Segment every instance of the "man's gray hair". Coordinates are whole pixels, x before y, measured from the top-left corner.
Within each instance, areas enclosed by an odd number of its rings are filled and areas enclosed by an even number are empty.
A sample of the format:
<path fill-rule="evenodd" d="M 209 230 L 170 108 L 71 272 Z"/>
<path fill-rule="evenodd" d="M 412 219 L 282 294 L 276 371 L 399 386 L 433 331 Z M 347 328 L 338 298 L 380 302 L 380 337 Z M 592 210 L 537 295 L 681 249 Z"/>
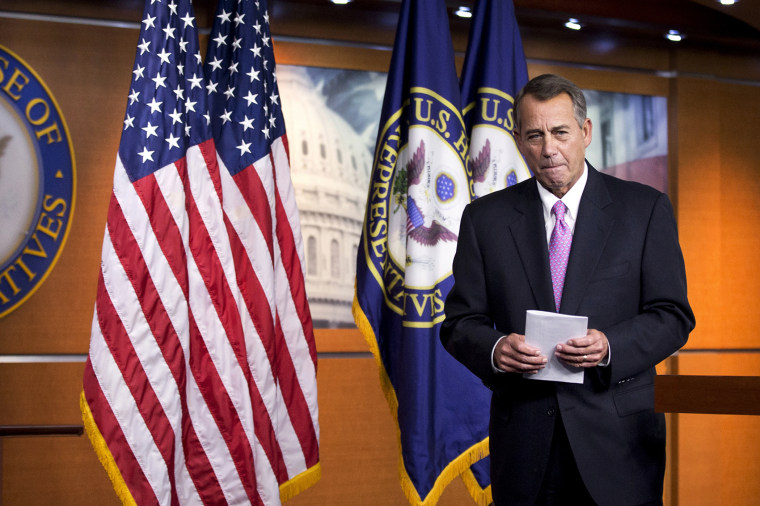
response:
<path fill-rule="evenodd" d="M 557 75 L 551 74 L 543 74 L 532 79 L 521 89 L 516 98 L 514 104 L 514 111 L 517 130 L 520 123 L 519 108 L 523 98 L 527 95 L 533 96 L 536 99 L 541 102 L 549 100 L 565 92 L 571 98 L 573 106 L 575 119 L 581 129 L 587 117 L 587 109 L 585 97 L 581 89 L 572 82 L 567 79 Z"/>

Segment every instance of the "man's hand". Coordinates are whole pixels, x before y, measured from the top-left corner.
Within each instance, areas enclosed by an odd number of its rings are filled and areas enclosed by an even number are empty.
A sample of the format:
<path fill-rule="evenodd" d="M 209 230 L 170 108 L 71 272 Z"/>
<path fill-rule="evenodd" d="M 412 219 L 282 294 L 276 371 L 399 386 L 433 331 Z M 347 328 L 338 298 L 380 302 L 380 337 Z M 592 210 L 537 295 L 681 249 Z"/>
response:
<path fill-rule="evenodd" d="M 562 361 L 571 366 L 588 368 L 597 366 L 607 356 L 609 348 L 608 341 L 604 333 L 595 329 L 589 329 L 585 337 L 569 339 L 566 343 L 557 345 L 555 349 L 555 355 Z"/>
<path fill-rule="evenodd" d="M 494 351 L 493 359 L 495 367 L 505 372 L 526 373 L 535 373 L 544 368 L 548 360 L 547 358 L 541 355 L 540 350 L 525 343 L 525 336 L 512 333 L 502 339 L 498 342 Z"/>

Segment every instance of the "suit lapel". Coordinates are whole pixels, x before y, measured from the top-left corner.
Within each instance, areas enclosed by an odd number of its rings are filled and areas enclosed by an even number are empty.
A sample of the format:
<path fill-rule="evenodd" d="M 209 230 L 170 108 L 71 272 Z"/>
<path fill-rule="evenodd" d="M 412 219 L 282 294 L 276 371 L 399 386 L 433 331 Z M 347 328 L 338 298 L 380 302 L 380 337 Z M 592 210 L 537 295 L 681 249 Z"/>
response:
<path fill-rule="evenodd" d="M 524 186 L 523 194 L 525 198 L 515 207 L 521 217 L 510 224 L 509 228 L 530 285 L 533 296 L 540 310 L 549 311 L 554 311 L 554 302 L 548 256 L 548 246 L 546 242 L 546 237 L 542 206 L 534 178 Z"/>
<path fill-rule="evenodd" d="M 561 305 L 561 312 L 568 314 L 575 314 L 591 279 L 613 227 L 614 220 L 605 209 L 612 201 L 602 178 L 598 172 L 589 164 L 589 176 L 581 200 L 565 280 Z"/>

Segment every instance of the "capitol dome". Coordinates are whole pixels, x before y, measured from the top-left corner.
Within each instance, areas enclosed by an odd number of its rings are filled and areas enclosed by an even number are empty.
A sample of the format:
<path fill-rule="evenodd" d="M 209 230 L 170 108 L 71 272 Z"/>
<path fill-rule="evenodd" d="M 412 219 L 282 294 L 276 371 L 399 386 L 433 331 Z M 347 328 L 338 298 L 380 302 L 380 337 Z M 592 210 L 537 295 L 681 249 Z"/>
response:
<path fill-rule="evenodd" d="M 291 173 L 299 213 L 305 253 L 305 285 L 315 328 L 353 327 L 354 322 L 351 312 L 354 290 L 356 259 L 364 216 L 372 157 L 367 136 L 359 133 L 339 114 L 328 106 L 322 82 L 316 85 L 306 68 L 289 66 L 278 66 L 277 73 L 289 145 Z"/>

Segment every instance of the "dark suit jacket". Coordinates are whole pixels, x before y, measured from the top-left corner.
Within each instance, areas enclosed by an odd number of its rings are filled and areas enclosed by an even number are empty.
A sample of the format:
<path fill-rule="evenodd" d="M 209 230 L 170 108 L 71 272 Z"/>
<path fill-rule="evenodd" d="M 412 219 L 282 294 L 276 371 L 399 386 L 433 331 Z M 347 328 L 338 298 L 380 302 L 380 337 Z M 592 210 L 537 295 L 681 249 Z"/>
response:
<path fill-rule="evenodd" d="M 612 356 L 608 367 L 587 369 L 583 385 L 522 379 L 518 374 L 492 372 L 491 352 L 499 337 L 512 333 L 524 334 L 526 310 L 555 311 L 542 206 L 534 178 L 472 202 L 463 213 L 453 271 L 455 282 L 445 303 L 446 318 L 441 329 L 441 340 L 448 351 L 492 388 L 490 434 L 492 491 L 497 504 L 534 504 L 546 466 L 556 413 L 560 413 L 584 483 L 597 503 L 604 505 L 638 504 L 661 499 L 665 462 L 665 416 L 653 412 L 655 366 L 685 344 L 695 320 L 687 299 L 685 269 L 671 205 L 666 195 L 647 186 L 601 174 L 589 165 L 589 174 L 578 212 L 561 305 L 561 313 L 587 316 L 589 326 L 607 334 Z"/>

